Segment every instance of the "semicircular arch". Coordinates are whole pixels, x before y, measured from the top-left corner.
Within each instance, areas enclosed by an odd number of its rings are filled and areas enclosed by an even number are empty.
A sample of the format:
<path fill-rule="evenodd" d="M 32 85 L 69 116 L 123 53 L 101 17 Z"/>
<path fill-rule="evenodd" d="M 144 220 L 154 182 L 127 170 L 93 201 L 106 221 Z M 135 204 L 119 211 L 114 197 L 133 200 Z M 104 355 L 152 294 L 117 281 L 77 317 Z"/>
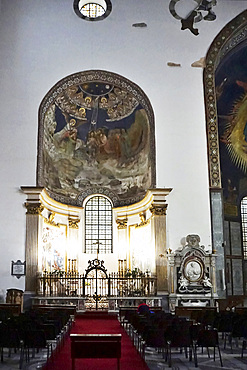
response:
<path fill-rule="evenodd" d="M 141 88 L 133 82 L 117 74 L 101 70 L 90 70 L 69 75 L 61 80 L 51 88 L 42 101 L 39 111 L 38 154 L 37 171 L 37 185 L 45 187 L 50 197 L 62 203 L 75 206 L 81 206 L 85 198 L 91 194 L 98 193 L 103 194 L 111 199 L 115 207 L 133 204 L 143 199 L 148 189 L 155 187 L 156 183 L 154 115 L 150 101 Z"/>

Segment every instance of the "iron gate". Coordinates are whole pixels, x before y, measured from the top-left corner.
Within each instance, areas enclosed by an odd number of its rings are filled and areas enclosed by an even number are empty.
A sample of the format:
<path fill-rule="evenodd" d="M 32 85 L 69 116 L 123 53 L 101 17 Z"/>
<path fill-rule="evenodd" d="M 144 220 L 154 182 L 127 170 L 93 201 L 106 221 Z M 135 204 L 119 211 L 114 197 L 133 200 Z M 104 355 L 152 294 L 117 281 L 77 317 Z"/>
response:
<path fill-rule="evenodd" d="M 85 279 L 84 290 L 83 294 L 86 298 L 85 305 L 86 309 L 96 309 L 94 310 L 103 309 L 108 309 L 108 301 L 107 297 L 110 296 L 110 285 L 108 276 L 107 271 L 104 265 L 104 260 L 101 261 L 97 258 L 88 262 L 89 264 L 85 272 Z"/>

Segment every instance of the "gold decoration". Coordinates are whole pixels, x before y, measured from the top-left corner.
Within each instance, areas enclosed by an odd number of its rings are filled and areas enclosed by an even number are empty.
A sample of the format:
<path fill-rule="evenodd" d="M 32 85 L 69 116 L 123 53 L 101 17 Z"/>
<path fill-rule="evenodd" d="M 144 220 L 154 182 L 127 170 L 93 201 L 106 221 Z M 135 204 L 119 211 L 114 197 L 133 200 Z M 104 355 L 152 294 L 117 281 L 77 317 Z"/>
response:
<path fill-rule="evenodd" d="M 86 97 L 85 99 L 85 103 L 91 103 L 92 99 L 91 97 Z"/>
<path fill-rule="evenodd" d="M 143 212 L 142 211 L 139 215 L 139 216 L 141 220 L 140 224 L 135 225 L 136 228 L 141 227 L 146 225 L 150 222 L 150 218 L 149 220 L 146 220 L 146 214 Z"/>
<path fill-rule="evenodd" d="M 71 119 L 70 122 L 70 126 L 73 127 L 76 125 L 76 120 L 75 119 Z"/>
<path fill-rule="evenodd" d="M 44 207 L 42 204 L 38 203 L 34 204 L 30 204 L 26 202 L 25 205 L 25 206 L 27 210 L 26 214 L 37 215 L 41 215 L 42 211 L 43 213 Z"/>
<path fill-rule="evenodd" d="M 152 205 L 149 209 L 153 216 L 162 216 L 166 215 L 166 213 L 167 205 L 162 206 Z"/>
<path fill-rule="evenodd" d="M 85 108 L 81 107 L 79 110 L 80 116 L 81 114 L 83 118 L 84 117 L 86 116 L 86 112 Z"/>
<path fill-rule="evenodd" d="M 127 224 L 128 218 L 124 218 L 126 219 L 117 219 L 116 222 L 118 224 L 117 227 L 119 229 L 125 229 L 127 228 Z"/>
<path fill-rule="evenodd" d="M 51 212 L 48 217 L 48 219 L 45 219 L 45 222 L 53 226 L 55 226 L 59 227 L 59 224 L 54 221 L 55 216 L 55 212 Z"/>
<path fill-rule="evenodd" d="M 77 229 L 79 228 L 78 224 L 80 221 L 79 217 L 78 219 L 74 219 L 70 218 L 68 219 L 69 223 L 69 227 L 73 229 Z"/>

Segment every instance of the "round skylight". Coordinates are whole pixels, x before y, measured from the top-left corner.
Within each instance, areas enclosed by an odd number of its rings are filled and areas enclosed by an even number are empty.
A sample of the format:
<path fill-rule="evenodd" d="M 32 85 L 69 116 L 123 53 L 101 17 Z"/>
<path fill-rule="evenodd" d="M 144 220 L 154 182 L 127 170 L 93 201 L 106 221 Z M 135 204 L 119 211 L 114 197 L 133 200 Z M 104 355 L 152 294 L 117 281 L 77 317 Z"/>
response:
<path fill-rule="evenodd" d="M 105 18 L 110 14 L 112 7 L 110 0 L 97 0 L 92 1 L 86 0 L 74 0 L 74 9 L 77 15 L 82 18 L 86 20 L 93 21 L 101 20 Z"/>

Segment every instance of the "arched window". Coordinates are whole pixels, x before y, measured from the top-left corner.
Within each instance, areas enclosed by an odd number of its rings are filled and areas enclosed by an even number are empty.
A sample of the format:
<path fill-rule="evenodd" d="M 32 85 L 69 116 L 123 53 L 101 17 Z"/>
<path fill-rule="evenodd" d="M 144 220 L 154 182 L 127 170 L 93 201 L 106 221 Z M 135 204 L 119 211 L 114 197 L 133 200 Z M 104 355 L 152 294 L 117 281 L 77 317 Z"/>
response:
<path fill-rule="evenodd" d="M 85 253 L 97 253 L 97 251 L 100 253 L 113 253 L 112 240 L 112 206 L 110 201 L 105 197 L 98 195 L 90 198 L 87 202 L 85 206 Z"/>
<path fill-rule="evenodd" d="M 242 229 L 242 233 L 243 251 L 243 256 L 246 261 L 247 259 L 247 197 L 244 197 L 241 202 L 241 215 Z"/>

